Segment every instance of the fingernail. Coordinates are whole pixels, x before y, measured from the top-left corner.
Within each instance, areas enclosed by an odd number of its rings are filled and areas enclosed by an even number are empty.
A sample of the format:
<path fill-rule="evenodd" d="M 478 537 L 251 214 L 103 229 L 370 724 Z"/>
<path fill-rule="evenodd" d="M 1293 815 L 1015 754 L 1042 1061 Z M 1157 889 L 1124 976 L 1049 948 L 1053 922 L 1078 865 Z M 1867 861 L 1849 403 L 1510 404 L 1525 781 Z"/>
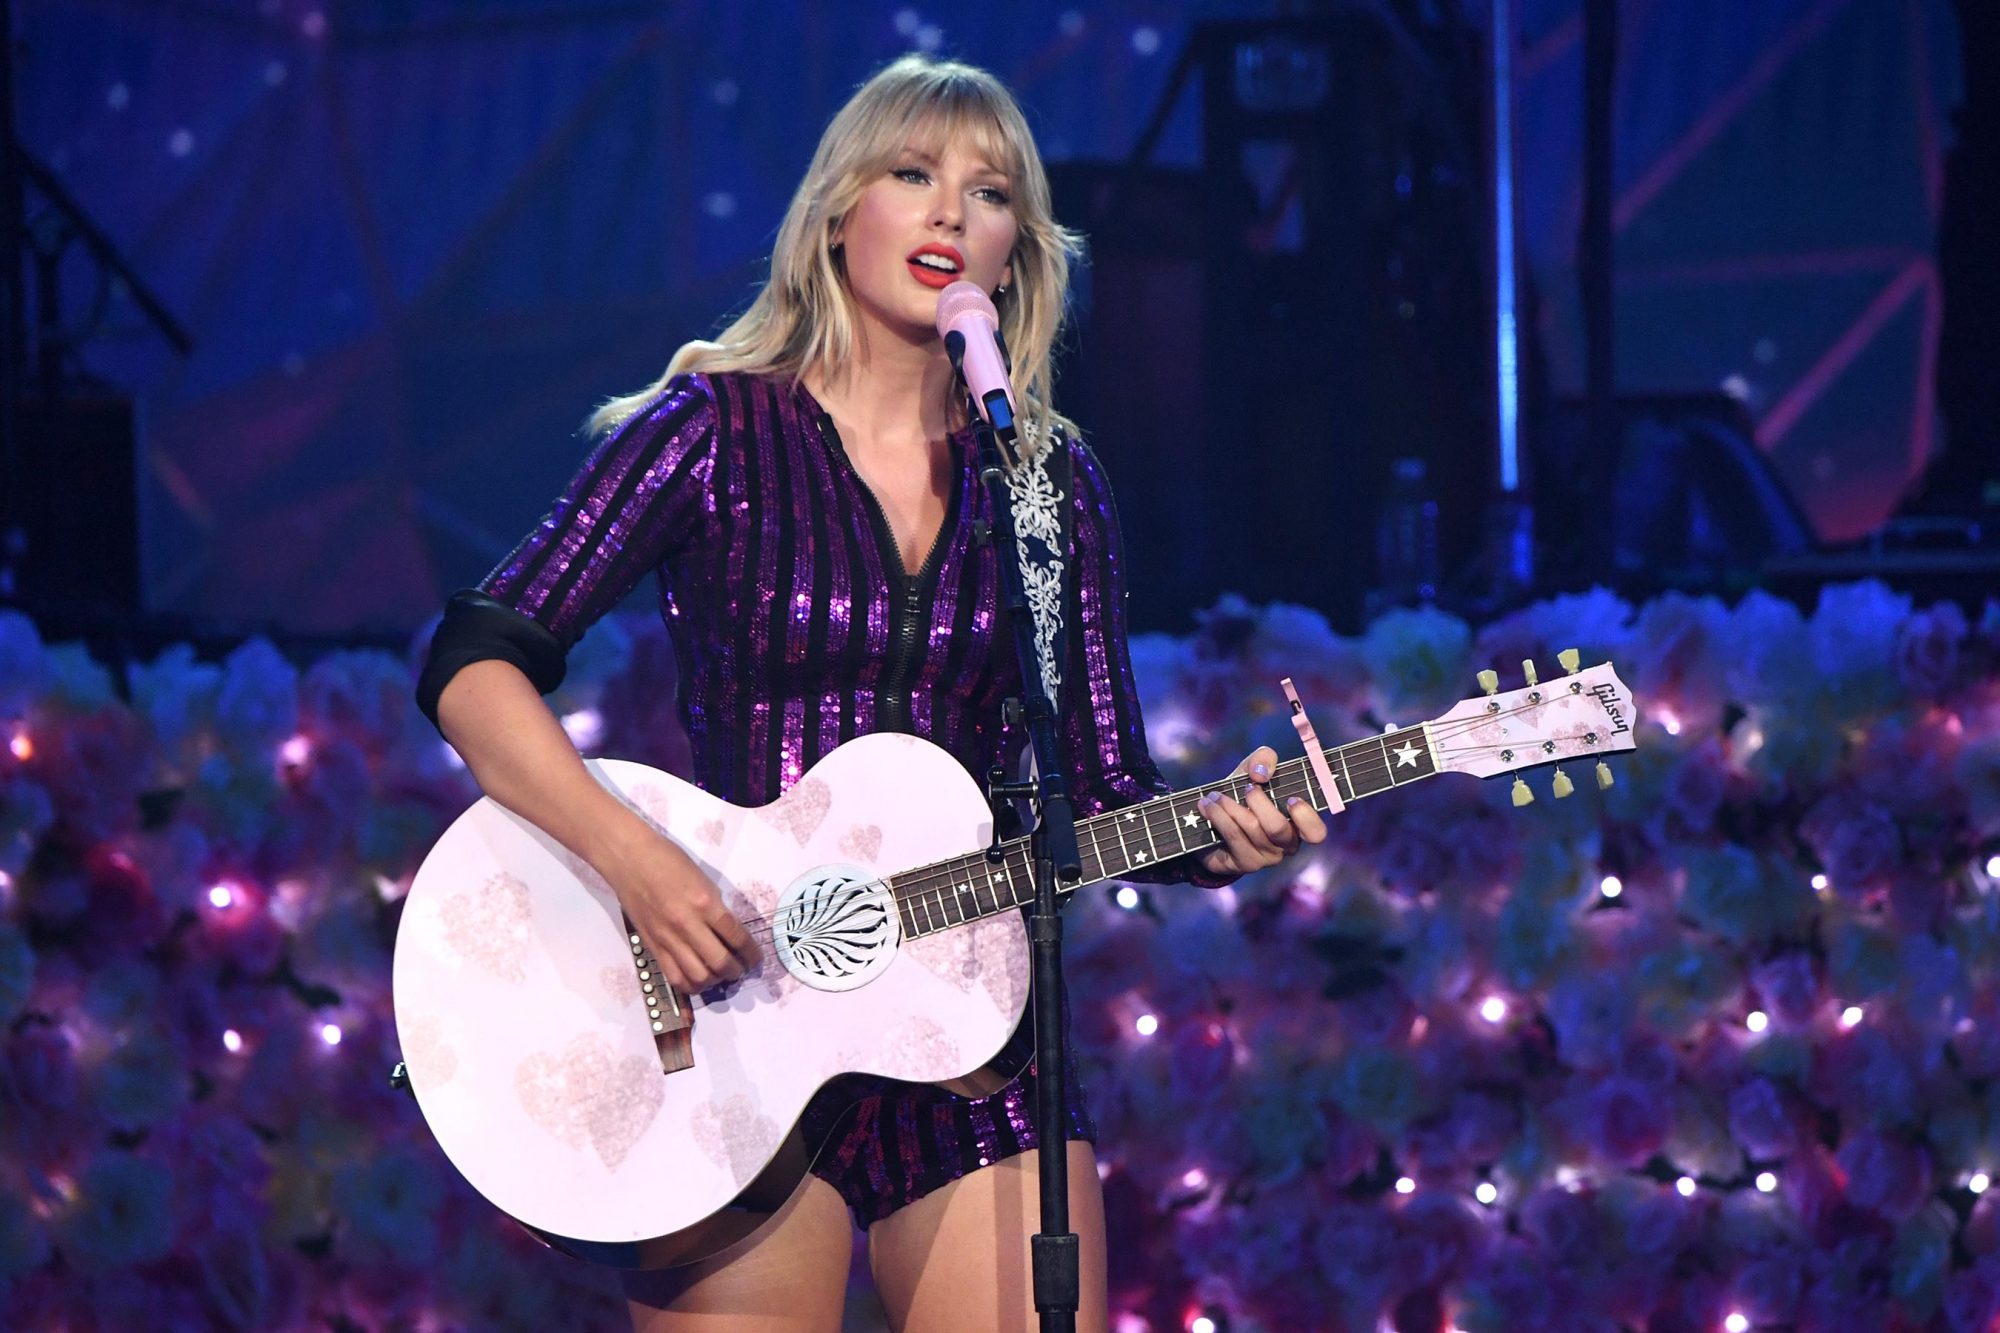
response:
<path fill-rule="evenodd" d="M 1302 803 L 1302 797 L 1294 796 L 1287 799 L 1286 804 L 1288 808 L 1296 807 Z"/>
<path fill-rule="evenodd" d="M 1201 799 L 1201 804 L 1211 806 L 1218 804 L 1222 798 L 1221 793 L 1212 790 L 1205 793 Z"/>
<path fill-rule="evenodd" d="M 1251 770 L 1254 775 L 1259 778 L 1268 778 L 1270 771 L 1269 766 L 1260 762 L 1253 765 Z"/>

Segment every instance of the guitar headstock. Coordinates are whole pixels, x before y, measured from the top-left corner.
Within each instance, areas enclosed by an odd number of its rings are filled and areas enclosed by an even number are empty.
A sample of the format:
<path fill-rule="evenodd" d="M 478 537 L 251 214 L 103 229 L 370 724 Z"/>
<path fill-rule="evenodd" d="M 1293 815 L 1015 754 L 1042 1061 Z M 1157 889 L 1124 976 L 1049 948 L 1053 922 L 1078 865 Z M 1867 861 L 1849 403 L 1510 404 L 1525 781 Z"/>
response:
<path fill-rule="evenodd" d="M 1608 755 L 1634 750 L 1636 707 L 1630 692 L 1609 662 L 1579 671 L 1577 650 L 1569 649 L 1558 655 L 1568 674 L 1545 682 L 1539 681 L 1532 661 L 1523 662 L 1526 685 L 1503 693 L 1492 670 L 1479 673 L 1485 696 L 1466 699 L 1428 725 L 1437 769 L 1487 778 L 1573 761 L 1595 761 L 1599 787 L 1612 786 L 1611 769 L 1601 761 Z M 1558 798 L 1569 795 L 1575 787 L 1559 767 L 1552 788 Z M 1515 779 L 1514 804 L 1523 806 L 1534 799 L 1524 780 Z"/>

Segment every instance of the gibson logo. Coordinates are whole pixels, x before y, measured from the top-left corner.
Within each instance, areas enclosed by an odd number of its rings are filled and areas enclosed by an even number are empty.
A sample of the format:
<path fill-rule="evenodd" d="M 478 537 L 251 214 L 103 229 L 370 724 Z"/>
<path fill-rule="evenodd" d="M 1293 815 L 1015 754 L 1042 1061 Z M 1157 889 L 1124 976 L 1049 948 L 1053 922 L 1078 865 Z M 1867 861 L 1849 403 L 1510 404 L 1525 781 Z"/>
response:
<path fill-rule="evenodd" d="M 1630 731 L 1614 685 L 1600 684 L 1593 687 L 1590 692 L 1599 702 L 1615 725 L 1613 735 Z"/>

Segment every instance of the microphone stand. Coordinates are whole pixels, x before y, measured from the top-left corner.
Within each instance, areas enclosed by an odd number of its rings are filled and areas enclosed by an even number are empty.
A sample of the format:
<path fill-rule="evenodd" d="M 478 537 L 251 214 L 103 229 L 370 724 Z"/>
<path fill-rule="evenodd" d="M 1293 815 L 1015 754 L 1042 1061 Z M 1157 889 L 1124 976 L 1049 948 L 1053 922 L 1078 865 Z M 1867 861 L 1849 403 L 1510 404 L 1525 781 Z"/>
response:
<path fill-rule="evenodd" d="M 968 394 L 968 410 L 978 443 L 978 469 L 990 497 L 994 518 L 988 538 L 996 554 L 1002 600 L 1008 614 L 1022 679 L 1022 700 L 1037 773 L 1034 786 L 1037 820 L 1030 841 L 1036 897 L 1029 919 L 1035 1023 L 1037 1086 L 1035 1118 L 1040 1144 L 1041 1230 L 1031 1238 L 1034 1299 L 1043 1333 L 1072 1333 L 1080 1300 L 1079 1237 L 1070 1230 L 1067 1167 L 1066 1051 L 1063 1036 L 1062 922 L 1059 913 L 1057 878 L 1075 884 L 1082 874 L 1065 760 L 1052 702 L 1043 688 L 1033 617 L 1027 601 L 1004 462 L 996 434 Z M 994 783 L 995 830 L 1003 801 L 1020 788 L 1015 784 Z M 963 341 L 953 337 L 946 345 L 962 351 Z"/>

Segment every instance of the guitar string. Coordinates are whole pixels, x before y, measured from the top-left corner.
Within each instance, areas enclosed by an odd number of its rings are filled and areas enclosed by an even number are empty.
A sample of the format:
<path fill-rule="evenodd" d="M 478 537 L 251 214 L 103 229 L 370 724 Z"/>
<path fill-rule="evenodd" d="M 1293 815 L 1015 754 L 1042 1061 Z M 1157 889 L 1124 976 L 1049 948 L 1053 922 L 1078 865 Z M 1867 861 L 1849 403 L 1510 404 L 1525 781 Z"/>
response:
<path fill-rule="evenodd" d="M 999 865 L 1012 887 L 1011 867 L 990 861 L 982 852 L 970 854 L 889 879 L 895 887 L 877 881 L 862 891 L 865 898 L 921 907 L 926 916 L 939 919 L 926 933 L 1022 906 L 1021 902 L 1000 903 L 993 868 Z M 1171 831 L 1181 847 L 1159 861 L 1206 850 L 1222 842 L 1211 826 L 1204 823 L 1205 840 L 1190 848 L 1177 828 L 1184 814 L 1175 798 L 1187 793 L 1176 793 L 1117 811 L 1105 812 L 1079 822 L 1079 832 L 1089 832 L 1100 872 L 1104 869 L 1104 855 L 1092 828 L 1109 815 L 1138 815 L 1134 821 L 1147 836 L 1149 848 L 1157 849 L 1157 833 Z M 1387 761 L 1387 742 L 1412 731 L 1422 734 L 1424 723 L 1342 743 L 1326 753 L 1341 759 L 1350 783 L 1357 768 L 1368 781 L 1367 795 L 1390 788 L 1374 786 L 1374 780 L 1386 774 L 1394 786 L 1394 766 Z M 1265 787 L 1275 799 L 1288 800 L 1295 795 L 1311 800 L 1315 781 L 1306 758 L 1280 762 Z M 1544 699 L 1453 722 L 1431 722 L 1429 740 L 1456 739 L 1466 732 L 1530 710 L 1549 706 L 1552 701 Z M 975 914 L 968 915 L 953 883 L 962 883 L 970 888 L 976 878 L 967 872 L 980 865 L 988 866 L 985 875 L 996 906 L 988 910 L 973 890 Z M 778 919 L 759 914 L 742 919 L 753 939 L 768 946 L 780 927 Z M 1227 790 L 1235 799 L 1244 800 L 1255 784 L 1239 773 L 1198 790 Z M 798 916 L 820 906 L 825 896 L 812 894 L 786 905 L 788 927 Z M 1432 746 L 1455 757 L 1507 748 L 1502 741 L 1466 746 Z M 1170 817 L 1157 827 L 1154 821 L 1162 804 Z M 952 921 L 946 903 L 957 904 L 960 919 Z M 1092 883 L 1117 876 L 1100 873 Z M 1018 842 L 1010 846 L 1009 856 L 1021 848 Z M 1372 752 L 1367 749 L 1370 742 L 1378 743 Z M 1295 790 L 1291 785 L 1292 777 L 1299 779 Z M 1414 776 L 1431 776 L 1435 769 Z"/>
<path fill-rule="evenodd" d="M 868 896 L 875 898 L 886 896 L 924 908 L 926 916 L 936 916 L 947 927 L 969 920 L 956 884 L 972 890 L 977 916 L 993 915 L 1022 903 L 1000 903 L 994 883 L 996 865 L 979 852 L 961 858 L 924 868 L 922 878 L 897 877 L 896 893 L 884 888 L 872 891 Z M 1170 855 L 1177 856 L 1211 848 L 1221 840 L 1213 836 L 1191 848 L 1177 827 L 1184 814 L 1171 798 L 1165 801 L 1155 800 L 1107 814 L 1138 815 L 1136 822 L 1148 838 L 1148 847 L 1156 847 L 1158 833 L 1171 830 L 1180 846 Z M 1383 757 L 1384 743 L 1371 753 L 1366 748 L 1370 741 L 1386 742 L 1408 731 L 1420 731 L 1422 727 L 1410 727 L 1341 744 L 1332 752 L 1337 754 L 1352 747 L 1362 752 L 1352 756 L 1342 755 L 1350 776 L 1357 767 L 1368 780 L 1369 794 L 1379 789 L 1374 780 L 1388 774 L 1394 786 L 1393 767 Z M 1276 798 L 1311 797 L 1313 783 L 1304 759 L 1281 762 L 1266 788 Z M 1433 740 L 1441 733 L 1447 738 L 1530 709 L 1548 706 L 1544 700 L 1452 723 L 1431 723 Z M 755 939 L 767 944 L 775 935 L 779 922 L 760 915 L 744 919 Z M 988 889 L 995 889 L 994 908 L 988 910 L 972 886 L 979 876 L 970 872 L 984 864 Z M 1500 742 L 1447 748 L 1453 756 L 1504 749 Z M 1233 775 L 1223 783 L 1237 799 L 1245 798 L 1253 783 L 1239 781 L 1244 775 Z M 822 899 L 817 895 L 788 904 L 787 912 L 796 913 L 818 906 Z M 1167 804 L 1171 816 L 1162 827 L 1156 823 L 1154 806 Z M 1297 790 L 1290 789 L 1288 768 L 1300 779 Z M 959 920 L 952 920 L 946 904 L 958 904 Z M 1103 857 L 1093 836 L 1093 850 L 1098 850 L 1099 870 L 1103 869 Z M 1079 827 L 1086 832 L 1093 819 L 1103 819 L 1102 815 L 1085 820 Z M 1011 867 L 1004 872 L 1012 882 Z"/>

